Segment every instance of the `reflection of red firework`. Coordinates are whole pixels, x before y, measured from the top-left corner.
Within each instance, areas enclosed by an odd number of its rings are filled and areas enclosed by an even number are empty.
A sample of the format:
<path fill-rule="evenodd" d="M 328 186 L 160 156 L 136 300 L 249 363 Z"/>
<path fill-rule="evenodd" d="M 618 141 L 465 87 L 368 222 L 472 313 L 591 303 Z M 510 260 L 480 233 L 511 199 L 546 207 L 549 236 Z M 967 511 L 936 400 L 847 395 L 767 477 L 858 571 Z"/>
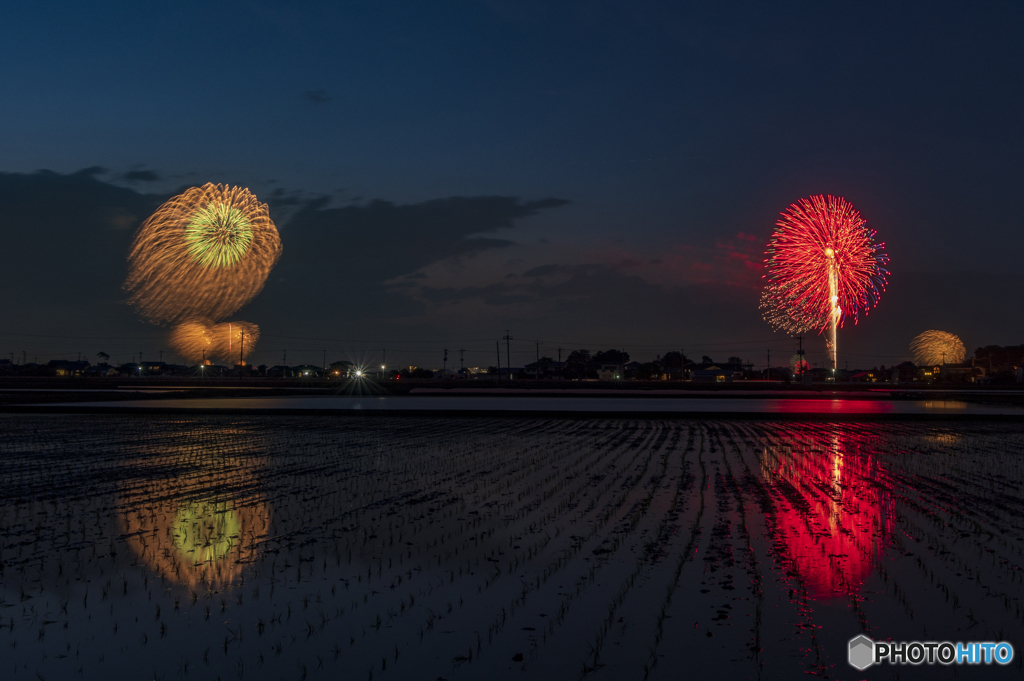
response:
<path fill-rule="evenodd" d="M 765 449 L 765 478 L 781 494 L 773 495 L 778 510 L 777 525 L 796 573 L 800 575 L 811 597 L 817 599 L 844 597 L 856 593 L 870 574 L 882 544 L 882 537 L 891 530 L 891 510 L 875 482 L 882 472 L 875 457 L 851 451 L 837 433 L 824 443 L 809 442 Z"/>

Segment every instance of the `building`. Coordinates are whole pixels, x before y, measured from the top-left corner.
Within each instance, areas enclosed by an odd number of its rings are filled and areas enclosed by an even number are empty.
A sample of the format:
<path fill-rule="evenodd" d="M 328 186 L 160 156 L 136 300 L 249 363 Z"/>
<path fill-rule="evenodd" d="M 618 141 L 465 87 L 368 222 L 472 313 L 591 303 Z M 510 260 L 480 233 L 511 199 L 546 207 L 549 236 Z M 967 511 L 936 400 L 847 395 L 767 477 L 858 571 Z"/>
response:
<path fill-rule="evenodd" d="M 711 365 L 704 368 L 695 368 L 689 371 L 693 381 L 700 383 L 723 383 L 732 382 L 734 378 L 733 371 L 724 369 L 714 365 Z"/>
<path fill-rule="evenodd" d="M 976 365 L 973 359 L 969 362 L 954 364 L 945 364 L 938 367 L 938 375 L 941 380 L 945 382 L 958 383 L 974 383 L 986 376 L 986 369 Z"/>
<path fill-rule="evenodd" d="M 84 361 L 52 360 L 47 365 L 54 370 L 56 376 L 63 377 L 72 377 L 85 376 L 90 366 L 90 362 Z"/>
<path fill-rule="evenodd" d="M 523 378 L 534 378 L 547 380 L 554 379 L 561 379 L 566 366 L 566 362 L 560 362 L 547 358 L 542 358 L 537 362 L 529 363 L 523 367 Z"/>

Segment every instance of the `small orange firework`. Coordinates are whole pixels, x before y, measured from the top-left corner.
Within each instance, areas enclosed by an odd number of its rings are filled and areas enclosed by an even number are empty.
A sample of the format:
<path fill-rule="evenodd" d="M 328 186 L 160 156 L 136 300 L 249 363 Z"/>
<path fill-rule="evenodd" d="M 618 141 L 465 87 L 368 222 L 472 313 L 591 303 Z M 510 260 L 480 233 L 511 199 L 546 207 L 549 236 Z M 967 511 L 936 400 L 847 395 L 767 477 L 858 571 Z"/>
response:
<path fill-rule="evenodd" d="M 166 202 L 138 229 L 129 254 L 129 275 L 123 287 L 130 293 L 129 302 L 144 316 L 154 322 L 178 323 L 191 319 L 220 319 L 235 312 L 258 294 L 281 254 L 282 248 L 278 232 L 268 213 L 267 207 L 246 189 L 209 183 L 192 189 Z"/>
<path fill-rule="evenodd" d="M 251 355 L 260 336 L 259 326 L 243 321 L 217 323 L 200 319 L 193 319 L 178 325 L 172 329 L 169 339 L 169 344 L 176 353 L 190 362 L 198 363 L 207 360 L 219 360 L 233 364 Z"/>
<path fill-rule="evenodd" d="M 918 335 L 911 343 L 910 347 L 917 365 L 939 365 L 949 363 L 957 364 L 964 361 L 966 354 L 965 346 L 957 336 L 951 333 L 937 330 L 928 330 Z"/>

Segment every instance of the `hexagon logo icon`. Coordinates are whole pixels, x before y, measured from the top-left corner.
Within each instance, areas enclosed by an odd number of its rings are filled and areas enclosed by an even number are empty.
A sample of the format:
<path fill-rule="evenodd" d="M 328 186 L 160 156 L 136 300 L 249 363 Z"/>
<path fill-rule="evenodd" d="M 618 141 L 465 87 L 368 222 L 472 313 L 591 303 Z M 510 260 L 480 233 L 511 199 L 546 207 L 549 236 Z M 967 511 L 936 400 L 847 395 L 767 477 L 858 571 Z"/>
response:
<path fill-rule="evenodd" d="M 874 648 L 874 642 L 869 638 L 863 635 L 859 635 L 849 641 L 848 654 L 848 660 L 850 665 L 859 670 L 863 670 L 873 664 Z"/>

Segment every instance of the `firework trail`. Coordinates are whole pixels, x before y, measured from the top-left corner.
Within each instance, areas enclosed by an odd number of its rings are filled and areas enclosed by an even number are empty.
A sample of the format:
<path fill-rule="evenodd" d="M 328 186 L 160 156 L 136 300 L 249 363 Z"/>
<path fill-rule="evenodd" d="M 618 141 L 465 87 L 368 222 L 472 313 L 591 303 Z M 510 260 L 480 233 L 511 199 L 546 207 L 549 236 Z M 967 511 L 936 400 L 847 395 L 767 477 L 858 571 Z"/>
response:
<path fill-rule="evenodd" d="M 795 202 L 778 220 L 766 253 L 767 283 L 769 287 L 774 284 L 783 297 L 774 301 L 792 311 L 800 318 L 814 320 L 819 332 L 829 331 L 828 343 L 832 368 L 837 368 L 836 330 L 851 316 L 856 324 L 861 313 L 865 314 L 876 305 L 887 284 L 888 271 L 884 268 L 890 260 L 883 250 L 885 244 L 874 242 L 875 232 L 865 227 L 865 221 L 850 203 L 841 198 L 817 195 Z"/>
<path fill-rule="evenodd" d="M 260 335 L 259 327 L 252 323 L 241 321 L 221 323 L 214 323 L 208 320 L 194 319 L 178 325 L 172 329 L 169 340 L 170 347 L 178 354 L 190 362 L 197 363 L 207 360 L 220 360 L 232 365 L 251 355 Z"/>
<path fill-rule="evenodd" d="M 129 301 L 143 316 L 154 322 L 176 324 L 192 319 L 220 319 L 235 312 L 257 295 L 280 256 L 282 248 L 277 229 L 268 214 L 267 207 L 246 189 L 209 183 L 201 187 L 192 188 L 162 205 L 137 231 L 129 255 L 129 274 L 124 286 L 130 294 Z"/>
<path fill-rule="evenodd" d="M 916 364 L 921 365 L 939 365 L 947 363 L 959 364 L 964 361 L 966 354 L 965 346 L 957 336 L 947 332 L 936 330 L 928 330 L 916 336 L 910 345 Z"/>

